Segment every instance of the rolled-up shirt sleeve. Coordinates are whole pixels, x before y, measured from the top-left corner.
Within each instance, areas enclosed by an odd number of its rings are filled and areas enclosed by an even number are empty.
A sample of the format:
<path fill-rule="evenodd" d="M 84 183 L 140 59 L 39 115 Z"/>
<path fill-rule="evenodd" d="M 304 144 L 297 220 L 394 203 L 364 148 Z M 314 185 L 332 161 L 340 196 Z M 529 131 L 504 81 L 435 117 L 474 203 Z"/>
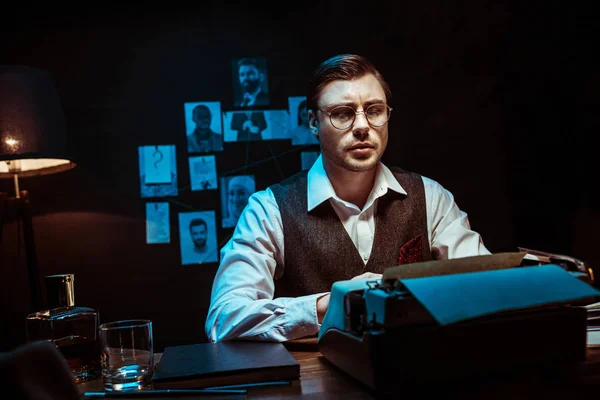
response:
<path fill-rule="evenodd" d="M 223 341 L 239 338 L 279 342 L 316 334 L 319 328 L 316 309 L 316 300 L 322 293 L 294 298 L 274 298 L 276 269 L 283 266 L 283 230 L 278 206 L 269 188 L 253 194 L 249 199 L 248 204 L 240 217 L 232 237 L 221 250 L 221 262 L 214 279 L 205 327 L 206 335 L 211 342 Z"/>
<path fill-rule="evenodd" d="M 428 230 L 430 234 L 431 251 L 435 259 L 450 259 L 491 254 L 485 246 L 479 233 L 471 229 L 467 213 L 459 209 L 451 192 L 447 190 L 437 182 L 431 179 L 423 177 L 425 187 L 428 222 Z"/>

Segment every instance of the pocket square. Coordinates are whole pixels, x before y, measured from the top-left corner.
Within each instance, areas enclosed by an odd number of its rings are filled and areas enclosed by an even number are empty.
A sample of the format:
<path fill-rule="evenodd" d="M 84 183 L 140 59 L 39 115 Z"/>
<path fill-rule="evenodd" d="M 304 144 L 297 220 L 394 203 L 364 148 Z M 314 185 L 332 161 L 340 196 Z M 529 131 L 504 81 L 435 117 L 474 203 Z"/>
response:
<path fill-rule="evenodd" d="M 422 235 L 418 235 L 418 236 L 412 239 L 400 248 L 400 254 L 398 260 L 398 265 L 407 264 L 409 263 L 420 262 L 423 260 L 422 253 Z"/>

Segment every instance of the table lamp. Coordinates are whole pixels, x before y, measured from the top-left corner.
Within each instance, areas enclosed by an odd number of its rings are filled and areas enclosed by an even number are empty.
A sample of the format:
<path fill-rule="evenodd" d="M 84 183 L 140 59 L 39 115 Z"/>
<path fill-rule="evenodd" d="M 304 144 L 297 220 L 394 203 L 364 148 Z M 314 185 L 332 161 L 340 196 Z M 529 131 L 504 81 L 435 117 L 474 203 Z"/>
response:
<path fill-rule="evenodd" d="M 49 72 L 32 67 L 16 65 L 0 65 L 0 179 L 12 179 L 14 183 L 14 197 L 0 192 L 0 209 L 8 204 L 15 204 L 18 220 L 22 225 L 31 300 L 33 312 L 43 309 L 41 282 L 36 255 L 29 195 L 27 190 L 19 190 L 19 178 L 38 176 L 56 173 L 73 168 L 76 164 L 66 156 L 65 120 L 55 84 Z M 2 229 L 2 211 L 0 210 L 0 240 Z"/>

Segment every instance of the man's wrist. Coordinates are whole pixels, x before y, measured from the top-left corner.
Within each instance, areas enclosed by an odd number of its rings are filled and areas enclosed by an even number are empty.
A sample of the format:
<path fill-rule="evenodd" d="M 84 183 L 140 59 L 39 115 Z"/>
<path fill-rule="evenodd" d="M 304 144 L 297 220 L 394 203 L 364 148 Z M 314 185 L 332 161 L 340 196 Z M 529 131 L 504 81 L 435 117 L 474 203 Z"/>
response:
<path fill-rule="evenodd" d="M 327 310 L 329 302 L 329 298 L 330 294 L 328 293 L 317 298 L 316 302 L 317 318 L 318 323 L 321 324 Z"/>

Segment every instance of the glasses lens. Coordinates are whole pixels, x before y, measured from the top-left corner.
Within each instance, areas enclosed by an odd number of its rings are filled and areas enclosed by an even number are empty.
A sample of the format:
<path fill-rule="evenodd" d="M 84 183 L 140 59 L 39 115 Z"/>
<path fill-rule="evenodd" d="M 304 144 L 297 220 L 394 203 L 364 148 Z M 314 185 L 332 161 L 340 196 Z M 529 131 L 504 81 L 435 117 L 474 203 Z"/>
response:
<path fill-rule="evenodd" d="M 384 125 L 389 119 L 390 115 L 390 111 L 387 105 L 383 104 L 373 104 L 366 109 L 365 113 L 369 123 L 373 126 L 379 127 Z"/>
<path fill-rule="evenodd" d="M 341 130 L 349 128 L 353 124 L 355 116 L 356 115 L 354 109 L 348 106 L 341 106 L 337 107 L 330 111 L 330 118 L 332 125 L 336 128 Z"/>

